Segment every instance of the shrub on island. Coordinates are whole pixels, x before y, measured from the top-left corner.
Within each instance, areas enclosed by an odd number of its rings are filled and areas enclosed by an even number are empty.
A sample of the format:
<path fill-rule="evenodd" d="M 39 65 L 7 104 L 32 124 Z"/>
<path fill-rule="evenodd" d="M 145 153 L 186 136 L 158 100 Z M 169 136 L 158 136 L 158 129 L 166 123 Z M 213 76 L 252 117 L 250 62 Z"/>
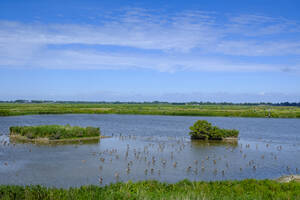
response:
<path fill-rule="evenodd" d="M 191 137 L 191 139 L 213 140 L 222 140 L 228 138 L 236 138 L 238 137 L 239 131 L 234 129 L 222 129 L 215 126 L 211 126 L 213 125 L 205 120 L 198 120 L 194 125 L 190 127 L 191 132 L 190 130 L 189 134 Z"/>
<path fill-rule="evenodd" d="M 59 125 L 43 125 L 39 126 L 16 126 L 10 127 L 10 136 L 20 136 L 29 139 L 46 138 L 50 140 L 69 139 L 78 138 L 99 137 L 100 137 L 100 128 L 92 127 L 88 127 L 84 128 L 84 127 L 65 125 L 67 126 Z"/>

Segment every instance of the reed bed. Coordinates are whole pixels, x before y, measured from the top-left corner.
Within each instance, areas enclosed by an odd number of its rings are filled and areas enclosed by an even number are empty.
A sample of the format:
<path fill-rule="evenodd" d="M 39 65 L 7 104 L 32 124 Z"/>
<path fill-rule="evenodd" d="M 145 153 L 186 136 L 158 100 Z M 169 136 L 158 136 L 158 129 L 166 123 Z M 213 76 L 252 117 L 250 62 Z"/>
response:
<path fill-rule="evenodd" d="M 100 128 L 90 127 L 82 127 L 66 125 L 67 126 L 59 125 L 42 125 L 40 126 L 16 126 L 10 127 L 10 136 L 22 136 L 29 139 L 43 138 L 47 138 L 51 140 L 65 139 L 78 138 L 95 137 L 100 136 Z"/>

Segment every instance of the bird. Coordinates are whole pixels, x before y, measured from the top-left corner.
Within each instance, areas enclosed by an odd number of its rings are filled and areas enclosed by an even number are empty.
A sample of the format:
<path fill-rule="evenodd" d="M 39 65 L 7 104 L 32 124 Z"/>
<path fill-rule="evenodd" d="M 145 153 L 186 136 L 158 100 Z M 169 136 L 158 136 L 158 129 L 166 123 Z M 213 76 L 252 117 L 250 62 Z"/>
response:
<path fill-rule="evenodd" d="M 151 169 L 151 174 L 155 173 L 154 172 L 154 169 L 152 167 Z"/>
<path fill-rule="evenodd" d="M 214 169 L 213 173 L 216 175 L 217 173 L 217 169 Z"/>
<path fill-rule="evenodd" d="M 131 173 L 130 172 L 130 167 L 128 166 L 126 170 L 127 174 Z"/>
<path fill-rule="evenodd" d="M 192 167 L 190 166 L 188 166 L 187 169 L 188 173 L 190 171 Z"/>
<path fill-rule="evenodd" d="M 176 168 L 177 164 L 177 162 L 174 162 L 173 165 L 174 168 Z"/>
<path fill-rule="evenodd" d="M 116 179 L 118 180 L 119 178 L 119 173 L 118 172 L 114 172 L 116 173 L 114 174 Z"/>
<path fill-rule="evenodd" d="M 99 183 L 102 184 L 103 182 L 103 177 L 99 177 Z"/>

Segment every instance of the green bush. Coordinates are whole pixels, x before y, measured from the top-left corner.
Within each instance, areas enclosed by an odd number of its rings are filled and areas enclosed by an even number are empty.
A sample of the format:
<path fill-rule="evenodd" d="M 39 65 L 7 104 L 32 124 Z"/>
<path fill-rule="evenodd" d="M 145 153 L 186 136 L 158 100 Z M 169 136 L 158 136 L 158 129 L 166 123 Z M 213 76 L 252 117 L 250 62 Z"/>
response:
<path fill-rule="evenodd" d="M 190 130 L 189 134 L 191 137 L 191 139 L 213 140 L 222 140 L 223 138 L 232 137 L 238 137 L 239 131 L 234 129 L 230 130 L 231 129 L 222 129 L 215 126 L 211 126 L 213 125 L 205 120 L 198 120 L 194 125 L 190 127 L 191 132 Z"/>
<path fill-rule="evenodd" d="M 100 136 L 100 128 L 90 127 L 86 127 L 86 128 L 75 126 L 73 127 L 69 125 L 64 126 L 60 125 L 44 125 L 40 126 L 16 126 L 10 127 L 10 134 L 17 135 L 25 136 L 29 139 L 40 138 L 48 138 L 52 140 L 57 139 L 79 138 L 82 137 L 93 137 Z"/>

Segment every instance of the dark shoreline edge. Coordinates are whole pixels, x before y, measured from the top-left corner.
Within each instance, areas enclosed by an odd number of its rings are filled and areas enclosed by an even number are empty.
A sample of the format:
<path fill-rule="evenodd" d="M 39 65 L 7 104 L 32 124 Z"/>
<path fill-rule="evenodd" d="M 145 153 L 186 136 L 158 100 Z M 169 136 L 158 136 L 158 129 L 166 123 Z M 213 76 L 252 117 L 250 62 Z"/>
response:
<path fill-rule="evenodd" d="M 56 139 L 52 140 L 48 138 L 38 138 L 30 139 L 24 136 L 14 134 L 10 134 L 9 137 L 12 141 L 21 142 L 39 143 L 49 143 L 66 142 L 76 142 L 87 141 L 98 140 L 104 138 L 111 138 L 111 136 L 104 136 L 88 137 L 75 138 L 65 139 Z"/>
<path fill-rule="evenodd" d="M 3 115 L 0 114 L 0 117 L 8 117 L 27 116 L 39 116 L 46 115 L 44 116 L 51 115 L 132 115 L 151 116 L 161 116 L 188 117 L 213 117 L 232 118 L 248 118 L 267 119 L 300 119 L 300 116 L 292 117 L 273 117 L 255 116 L 243 116 L 215 115 L 187 114 L 167 114 L 147 113 L 91 113 L 87 112 L 85 113 L 79 112 L 81 113 L 73 112 L 68 112 L 64 113 L 23 113 L 19 114 Z"/>

